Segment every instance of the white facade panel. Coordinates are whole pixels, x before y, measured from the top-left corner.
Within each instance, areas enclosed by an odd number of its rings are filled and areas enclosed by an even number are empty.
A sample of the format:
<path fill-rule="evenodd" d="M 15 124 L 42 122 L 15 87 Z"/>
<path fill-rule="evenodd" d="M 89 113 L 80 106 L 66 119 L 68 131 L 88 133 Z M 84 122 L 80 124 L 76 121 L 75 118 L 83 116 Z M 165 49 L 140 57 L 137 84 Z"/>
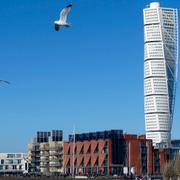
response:
<path fill-rule="evenodd" d="M 168 95 L 167 86 L 167 82 L 166 78 L 147 78 L 149 79 L 145 79 L 144 82 L 144 95 L 147 96 L 152 94 L 157 95 L 159 94 L 164 95 Z"/>
<path fill-rule="evenodd" d="M 144 38 L 145 38 L 144 40 L 145 42 L 150 41 L 148 42 L 158 41 L 162 41 L 162 37 L 161 26 L 159 25 L 148 25 L 150 26 L 145 26 L 144 29 L 144 34 L 145 34 Z"/>
<path fill-rule="evenodd" d="M 151 61 L 145 61 L 144 66 L 144 78 L 147 78 L 151 76 L 156 77 L 166 77 L 166 68 L 165 61 L 163 60 L 153 60 Z"/>
<path fill-rule="evenodd" d="M 162 42 L 153 42 L 149 43 L 146 43 L 145 46 L 145 60 L 147 59 L 151 59 L 164 58 L 164 55 L 163 46 Z"/>
<path fill-rule="evenodd" d="M 159 96 L 153 95 L 155 96 L 145 96 L 145 113 L 152 113 L 156 112 L 167 113 L 169 110 L 169 105 L 168 96 Z"/>
<path fill-rule="evenodd" d="M 158 9 L 148 9 L 144 11 L 144 23 L 145 25 L 149 24 L 153 24 L 160 23 L 159 13 Z"/>

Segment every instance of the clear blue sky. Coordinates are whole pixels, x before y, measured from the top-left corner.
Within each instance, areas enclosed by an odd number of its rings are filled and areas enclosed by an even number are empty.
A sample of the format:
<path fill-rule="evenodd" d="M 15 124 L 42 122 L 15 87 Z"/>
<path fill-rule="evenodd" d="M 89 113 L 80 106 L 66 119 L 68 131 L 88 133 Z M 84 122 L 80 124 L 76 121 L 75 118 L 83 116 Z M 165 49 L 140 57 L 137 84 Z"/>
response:
<path fill-rule="evenodd" d="M 38 0 L 0 0 L 0 79 L 4 79 L 10 81 L 11 85 L 0 85 L 0 152 L 27 151 L 27 145 L 38 130 L 63 129 L 65 138 L 71 132 L 75 124 L 77 132 L 84 132 L 111 129 L 122 129 L 129 133 L 141 134 L 145 132 L 144 124 L 143 101 L 143 18 L 142 10 L 151 1 L 149 0 Z M 58 32 L 54 31 L 53 23 L 59 16 L 59 11 L 71 1 L 74 6 L 69 15 L 69 20 L 73 27 L 69 29 L 63 29 Z M 172 138 L 180 138 L 180 112 L 178 108 L 180 105 L 180 81 L 177 88 L 176 105 L 173 126 Z M 160 0 L 163 7 L 175 7 L 180 9 L 180 4 L 178 0 Z"/>

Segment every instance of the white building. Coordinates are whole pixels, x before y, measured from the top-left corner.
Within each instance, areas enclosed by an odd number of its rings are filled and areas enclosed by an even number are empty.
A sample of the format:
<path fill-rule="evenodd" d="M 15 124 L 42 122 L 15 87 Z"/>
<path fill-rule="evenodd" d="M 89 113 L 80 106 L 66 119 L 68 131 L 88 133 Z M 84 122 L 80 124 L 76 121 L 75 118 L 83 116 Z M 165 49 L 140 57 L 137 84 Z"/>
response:
<path fill-rule="evenodd" d="M 27 154 L 23 153 L 0 153 L 0 175 L 1 173 L 6 174 L 6 173 L 9 174 L 26 173 L 28 172 Z"/>
<path fill-rule="evenodd" d="M 154 145 L 158 143 L 164 143 L 168 146 L 170 142 L 171 136 L 171 132 L 173 117 L 175 96 L 177 76 L 178 58 L 178 14 L 177 9 L 169 8 L 164 8 L 160 7 L 160 3 L 156 2 L 152 2 L 149 7 L 144 9 L 144 103 L 145 117 L 146 137 L 153 140 Z"/>

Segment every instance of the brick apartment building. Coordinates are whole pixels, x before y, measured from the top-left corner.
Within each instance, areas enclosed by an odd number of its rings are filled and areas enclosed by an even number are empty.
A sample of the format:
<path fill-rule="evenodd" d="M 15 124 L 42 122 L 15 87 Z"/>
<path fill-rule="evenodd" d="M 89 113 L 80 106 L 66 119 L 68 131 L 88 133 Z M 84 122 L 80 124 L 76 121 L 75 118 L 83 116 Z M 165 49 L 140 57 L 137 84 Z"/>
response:
<path fill-rule="evenodd" d="M 153 151 L 152 140 L 149 140 L 145 138 L 145 135 L 139 135 L 141 136 L 135 135 L 124 134 L 124 136 L 123 136 L 126 143 L 126 153 L 127 159 L 126 166 L 130 168 L 132 172 L 136 174 L 136 175 L 140 175 L 153 174 Z"/>
<path fill-rule="evenodd" d="M 151 140 L 145 138 L 145 135 L 141 135 L 123 134 L 123 130 L 111 130 L 107 131 L 93 132 L 71 135 L 69 135 L 69 141 L 63 141 L 63 135 L 61 130 L 54 130 L 51 132 L 38 132 L 34 142 L 28 145 L 28 155 L 30 171 L 33 172 L 38 172 L 43 174 L 54 173 L 74 175 L 121 175 L 125 174 L 129 175 L 131 174 L 138 175 L 145 175 L 162 174 L 164 166 L 168 159 L 168 149 L 154 149 L 153 145 Z"/>
<path fill-rule="evenodd" d="M 75 144 L 74 141 L 74 136 L 72 135 L 69 136 L 69 142 L 64 143 L 64 167 L 65 173 L 69 173 L 72 174 L 73 172 L 73 168 L 75 174 L 104 175 L 109 175 L 113 173 L 120 174 L 122 171 L 122 165 L 124 164 L 125 160 L 125 142 L 123 139 L 123 131 L 121 130 L 110 130 L 112 131 L 107 131 L 90 133 L 76 134 L 75 137 Z M 74 156 L 73 153 L 73 148 L 74 150 Z"/>
<path fill-rule="evenodd" d="M 75 134 L 75 142 L 72 134 L 69 137 L 69 142 L 64 143 L 64 169 L 65 173 L 72 174 L 74 169 L 74 174 L 107 175 L 114 175 L 112 174 L 122 175 L 127 168 L 127 173 L 133 173 L 137 175 L 148 174 L 153 174 L 153 150 L 152 141 L 145 138 L 145 136 L 130 135 L 124 134 L 122 130 L 110 130 L 112 131 L 107 131 L 91 133 Z M 74 156 L 73 153 L 73 148 L 74 150 Z"/>

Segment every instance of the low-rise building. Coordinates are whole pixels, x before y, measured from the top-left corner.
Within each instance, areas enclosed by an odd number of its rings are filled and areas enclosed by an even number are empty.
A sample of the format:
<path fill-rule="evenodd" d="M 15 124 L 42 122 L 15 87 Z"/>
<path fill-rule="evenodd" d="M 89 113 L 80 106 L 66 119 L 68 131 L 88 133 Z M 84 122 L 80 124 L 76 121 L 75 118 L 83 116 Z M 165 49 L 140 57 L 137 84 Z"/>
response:
<path fill-rule="evenodd" d="M 179 156 L 180 154 L 180 139 L 174 139 L 176 140 L 171 140 L 171 145 L 170 154 L 170 158 L 171 160 L 175 160 L 178 154 Z"/>
<path fill-rule="evenodd" d="M 148 140 L 143 136 L 123 134 L 123 130 L 109 130 L 111 131 L 93 132 L 91 133 L 75 134 L 75 140 L 73 135 L 69 135 L 69 142 L 66 142 L 64 146 L 64 169 L 65 173 L 69 174 L 84 175 L 121 175 L 125 174 L 129 175 L 131 174 L 136 175 L 149 174 L 153 174 L 153 151 L 152 140 Z"/>
<path fill-rule="evenodd" d="M 145 135 L 136 135 L 124 134 L 124 139 L 126 143 L 126 155 L 127 159 L 125 166 L 128 167 L 129 172 L 130 172 L 136 175 L 152 175 L 153 173 L 153 147 L 152 140 L 146 139 Z"/>
<path fill-rule="evenodd" d="M 28 171 L 28 167 L 27 154 L 25 153 L 0 153 L 0 174 L 20 174 L 27 173 Z"/>

